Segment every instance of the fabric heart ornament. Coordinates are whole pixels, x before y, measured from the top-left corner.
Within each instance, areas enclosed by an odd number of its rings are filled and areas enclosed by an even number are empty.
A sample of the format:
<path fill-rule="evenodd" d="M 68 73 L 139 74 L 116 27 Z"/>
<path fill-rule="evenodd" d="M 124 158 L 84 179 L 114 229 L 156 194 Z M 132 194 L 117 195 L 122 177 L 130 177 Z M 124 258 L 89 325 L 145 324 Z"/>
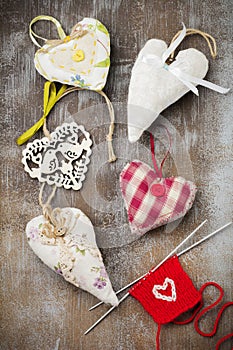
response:
<path fill-rule="evenodd" d="M 190 90 L 198 95 L 198 91 L 195 85 L 202 85 L 221 93 L 227 93 L 229 90 L 203 80 L 208 70 L 208 61 L 205 55 L 201 52 L 193 48 L 191 48 L 179 52 L 172 64 L 166 64 L 167 60 L 186 35 L 197 33 L 202 35 L 207 40 L 208 44 L 212 50 L 211 52 L 214 58 L 217 53 L 212 49 L 209 37 L 213 40 L 215 50 L 215 40 L 207 34 L 199 31 L 188 29 L 186 34 L 185 25 L 175 41 L 168 47 L 164 41 L 157 39 L 152 39 L 147 42 L 140 52 L 133 67 L 130 81 L 128 97 L 128 137 L 130 142 L 136 142 L 140 137 L 144 130 L 148 129 L 153 122 L 164 109 L 178 100 Z"/>
<path fill-rule="evenodd" d="M 46 118 L 55 104 L 63 97 L 74 91 L 87 89 L 95 91 L 104 98 L 108 108 L 111 123 L 109 127 L 109 132 L 106 138 L 108 144 L 109 162 L 114 162 L 116 159 L 113 149 L 112 142 L 112 137 L 114 130 L 114 110 L 111 102 L 107 96 L 102 90 L 105 85 L 110 65 L 110 39 L 108 31 L 100 21 L 92 18 L 85 18 L 74 26 L 70 35 L 66 35 L 59 21 L 50 16 L 37 16 L 31 22 L 29 28 L 30 37 L 34 44 L 40 48 L 35 55 L 35 66 L 38 72 L 48 80 L 44 85 L 44 107 L 43 116 L 30 128 L 17 138 L 17 144 L 21 145 L 31 138 L 42 126 L 46 137 L 49 132 L 46 127 Z M 38 35 L 32 30 L 32 25 L 41 20 L 45 20 L 50 21 L 55 24 L 60 38 L 56 40 L 48 40 Z M 63 84 L 57 92 L 55 81 Z M 35 38 L 45 41 L 45 45 L 41 46 Z"/>
<path fill-rule="evenodd" d="M 44 19 L 51 20 L 57 27 L 61 39 L 57 40 L 47 40 L 44 46 L 37 51 L 35 55 L 35 67 L 40 74 L 50 81 L 57 81 L 63 84 L 67 84 L 85 89 L 96 90 L 102 90 L 106 82 L 110 64 L 110 39 L 109 34 L 105 26 L 98 20 L 91 18 L 85 18 L 74 26 L 70 34 L 66 36 L 59 22 L 50 16 L 42 16 L 34 19 L 31 23 L 30 27 L 39 19 Z M 31 37 L 34 43 L 39 46 L 34 37 L 34 32 L 30 30 Z"/>
<path fill-rule="evenodd" d="M 196 185 L 192 182 L 186 180 L 180 176 L 174 177 L 164 178 L 162 172 L 162 168 L 170 150 L 171 142 L 170 134 L 165 126 L 170 142 L 170 146 L 161 164 L 159 169 L 155 158 L 154 139 L 152 134 L 150 134 L 151 153 L 154 166 L 154 169 L 139 160 L 135 160 L 127 164 L 123 169 L 120 175 L 120 186 L 125 205 L 127 212 L 129 223 L 132 233 L 136 233 L 142 235 L 151 230 L 168 223 L 183 217 L 192 206 L 197 189 Z"/>
<path fill-rule="evenodd" d="M 38 257 L 49 267 L 58 274 L 64 277 L 67 281 L 80 288 L 92 294 L 105 303 L 108 303 L 115 306 L 118 305 L 118 300 L 112 286 L 105 268 L 101 254 L 96 243 L 95 233 L 91 222 L 87 216 L 80 210 L 75 208 L 64 208 L 62 209 L 56 208 L 50 216 L 52 222 L 48 221 L 43 215 L 34 218 L 26 225 L 26 234 L 30 246 Z"/>
<path fill-rule="evenodd" d="M 127 212 L 130 227 L 132 232 L 142 235 L 151 230 L 168 223 L 183 217 L 192 206 L 197 189 L 194 183 L 181 177 L 159 178 L 153 169 L 146 164 L 138 160 L 134 160 L 126 165 L 120 175 L 120 185 L 122 194 Z"/>
<path fill-rule="evenodd" d="M 84 128 L 84 127 L 73 122 L 74 123 L 65 123 L 58 127 L 56 129 L 50 136 L 50 138 L 46 137 L 42 138 L 41 140 L 37 139 L 27 145 L 26 149 L 22 152 L 23 154 L 22 162 L 25 170 L 32 178 L 36 178 L 41 182 L 45 182 L 50 185 L 54 185 L 68 189 L 80 190 L 80 189 L 85 178 L 85 174 L 88 170 L 87 166 L 90 162 L 91 148 L 92 142 L 89 133 Z"/>

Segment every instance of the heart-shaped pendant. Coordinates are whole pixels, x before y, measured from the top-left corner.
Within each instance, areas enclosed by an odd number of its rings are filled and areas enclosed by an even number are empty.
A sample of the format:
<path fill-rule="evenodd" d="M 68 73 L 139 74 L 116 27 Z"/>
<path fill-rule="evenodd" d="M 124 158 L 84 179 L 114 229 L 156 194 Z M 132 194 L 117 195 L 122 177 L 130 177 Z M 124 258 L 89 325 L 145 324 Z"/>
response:
<path fill-rule="evenodd" d="M 87 170 L 87 166 L 90 161 L 91 149 L 92 142 L 90 138 L 90 134 L 86 131 L 83 126 L 78 125 L 74 122 L 70 123 L 65 123 L 58 127 L 56 129 L 51 135 L 51 139 L 45 137 L 40 140 L 36 139 L 32 143 L 28 143 L 27 147 L 23 152 L 22 162 L 25 170 L 32 178 L 36 178 L 41 182 L 46 182 L 50 185 L 54 185 L 68 189 L 79 190 L 82 186 Z"/>
<path fill-rule="evenodd" d="M 186 213 L 192 206 L 197 189 L 194 183 L 186 180 L 180 176 L 176 177 L 164 178 L 159 179 L 155 171 L 146 164 L 137 160 L 135 160 L 126 165 L 120 175 L 120 185 L 126 208 L 131 231 L 142 235 L 149 231 L 167 223 L 174 221 L 184 216 Z"/>
<path fill-rule="evenodd" d="M 71 85 L 85 89 L 95 90 L 98 91 L 102 90 L 106 82 L 110 64 L 110 37 L 108 32 L 104 25 L 98 20 L 90 18 L 85 18 L 74 27 L 70 35 L 61 40 L 47 41 L 45 45 L 35 53 L 35 66 L 38 72 L 49 81 L 57 81 L 63 84 Z"/>
<path fill-rule="evenodd" d="M 62 275 L 67 281 L 78 287 L 92 294 L 104 302 L 113 305 L 118 305 L 118 300 L 115 293 L 112 288 L 110 281 L 103 262 L 101 254 L 97 246 L 93 226 L 90 220 L 81 210 L 74 208 L 63 208 L 53 214 L 59 215 L 60 219 L 61 227 L 55 227 L 45 219 L 43 215 L 34 218 L 27 224 L 26 233 L 29 244 L 35 253 L 44 263 L 58 274 Z"/>
<path fill-rule="evenodd" d="M 162 56 L 167 49 L 167 45 L 164 41 L 156 39 L 152 39 L 147 42 L 140 52 L 136 61 L 133 67 L 129 88 L 128 101 L 128 137 L 130 142 L 136 142 L 142 134 L 148 128 L 164 109 L 178 100 L 190 90 L 186 85 L 167 69 L 167 65 L 162 63 Z M 169 66 L 176 65 L 175 69 L 189 75 L 200 79 L 204 78 L 208 70 L 208 61 L 205 55 L 196 49 L 191 48 L 178 52 L 175 61 Z M 158 64 L 150 64 L 149 56 L 153 56 L 153 62 L 157 58 Z M 148 57 L 147 61 L 144 57 Z"/>

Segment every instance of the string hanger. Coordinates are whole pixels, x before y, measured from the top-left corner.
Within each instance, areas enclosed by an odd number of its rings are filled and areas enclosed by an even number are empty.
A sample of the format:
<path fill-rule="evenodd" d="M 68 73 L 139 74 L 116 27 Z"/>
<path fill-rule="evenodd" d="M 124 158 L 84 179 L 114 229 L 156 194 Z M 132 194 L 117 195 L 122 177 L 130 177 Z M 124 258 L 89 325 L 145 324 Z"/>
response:
<path fill-rule="evenodd" d="M 37 47 L 41 48 L 42 46 L 39 44 L 35 38 L 35 37 L 44 41 L 45 42 L 49 41 L 45 38 L 35 33 L 32 29 L 33 24 L 41 20 L 44 20 L 49 21 L 55 24 L 58 34 L 61 40 L 63 40 L 67 37 L 59 21 L 53 17 L 51 16 L 43 15 L 41 15 L 36 17 L 30 22 L 29 29 L 29 34 L 32 41 Z"/>
<path fill-rule="evenodd" d="M 29 29 L 29 34 L 32 41 L 37 47 L 42 48 L 42 47 L 35 38 L 38 38 L 42 40 L 48 45 L 50 45 L 50 48 L 53 48 L 61 44 L 74 39 L 77 38 L 81 37 L 88 33 L 88 31 L 82 28 L 81 24 L 77 24 L 71 29 L 71 34 L 67 36 L 62 27 L 60 22 L 52 16 L 41 15 L 36 17 L 30 22 Z M 32 30 L 32 26 L 37 22 L 41 20 L 45 20 L 50 21 L 54 24 L 55 24 L 60 39 L 47 39 L 43 37 L 38 35 Z"/>
<path fill-rule="evenodd" d="M 210 50 L 211 55 L 213 59 L 215 59 L 217 55 L 217 46 L 216 41 L 214 38 L 214 37 L 207 33 L 197 29 L 191 28 L 187 28 L 186 30 L 185 37 L 197 34 L 197 35 L 201 35 L 206 41 Z M 182 30 L 179 30 L 174 36 L 171 41 L 171 45 L 177 39 L 182 32 Z M 175 49 L 171 54 L 169 60 L 169 61 L 173 61 L 174 59 L 175 53 Z"/>
<path fill-rule="evenodd" d="M 117 160 L 117 158 L 114 152 L 112 143 L 114 130 L 115 126 L 115 115 L 113 106 L 110 100 L 106 94 L 105 95 L 104 91 L 100 90 L 101 91 L 95 91 L 104 98 L 108 108 L 110 119 L 109 131 L 107 135 L 106 136 L 106 140 L 108 143 L 109 162 L 113 162 Z M 61 97 L 61 98 L 72 92 L 77 91 L 84 90 L 86 90 L 78 87 L 69 87 L 71 88 L 67 88 L 66 91 L 64 91 Z"/>

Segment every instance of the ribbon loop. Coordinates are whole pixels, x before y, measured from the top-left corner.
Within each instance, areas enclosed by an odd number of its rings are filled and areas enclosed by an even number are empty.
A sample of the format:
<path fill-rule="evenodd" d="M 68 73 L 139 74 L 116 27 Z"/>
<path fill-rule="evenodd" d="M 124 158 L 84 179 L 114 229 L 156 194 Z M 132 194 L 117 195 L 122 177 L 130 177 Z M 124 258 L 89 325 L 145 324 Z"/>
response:
<path fill-rule="evenodd" d="M 35 37 L 40 39 L 44 41 L 46 41 L 48 40 L 36 34 L 32 29 L 32 25 L 37 22 L 41 20 L 45 20 L 50 21 L 55 24 L 56 27 L 60 38 L 62 40 L 66 38 L 66 35 L 59 21 L 53 17 L 51 16 L 41 15 L 36 17 L 30 22 L 29 29 L 29 34 L 32 41 L 35 45 L 41 48 L 41 46 L 37 41 L 35 38 Z"/>
<path fill-rule="evenodd" d="M 168 148 L 164 157 L 160 165 L 160 168 L 158 167 L 157 162 L 155 156 L 155 147 L 154 138 L 152 134 L 150 132 L 150 139 L 151 153 L 152 159 L 156 174 L 157 174 L 158 178 L 162 179 L 161 178 L 163 177 L 162 170 L 164 164 L 167 158 L 171 148 L 171 136 L 166 126 L 164 125 L 159 125 L 165 129 L 169 140 L 169 148 Z"/>
<path fill-rule="evenodd" d="M 177 38 L 172 42 L 164 53 L 163 53 L 162 57 L 162 61 L 164 64 L 169 57 L 175 50 L 183 40 L 185 38 L 186 34 L 186 28 L 183 22 L 182 21 L 183 28 Z"/>

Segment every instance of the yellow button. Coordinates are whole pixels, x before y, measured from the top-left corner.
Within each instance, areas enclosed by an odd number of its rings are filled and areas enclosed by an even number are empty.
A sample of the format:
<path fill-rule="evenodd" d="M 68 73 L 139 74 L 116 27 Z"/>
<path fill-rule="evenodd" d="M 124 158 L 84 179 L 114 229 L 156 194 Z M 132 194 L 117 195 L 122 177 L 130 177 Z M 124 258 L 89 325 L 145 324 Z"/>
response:
<path fill-rule="evenodd" d="M 72 57 L 72 60 L 76 62 L 79 62 L 84 60 L 85 56 L 83 50 L 77 50 Z"/>
<path fill-rule="evenodd" d="M 65 42 L 65 43 L 70 41 L 70 39 L 71 39 L 69 35 L 67 36 L 62 40 Z"/>

